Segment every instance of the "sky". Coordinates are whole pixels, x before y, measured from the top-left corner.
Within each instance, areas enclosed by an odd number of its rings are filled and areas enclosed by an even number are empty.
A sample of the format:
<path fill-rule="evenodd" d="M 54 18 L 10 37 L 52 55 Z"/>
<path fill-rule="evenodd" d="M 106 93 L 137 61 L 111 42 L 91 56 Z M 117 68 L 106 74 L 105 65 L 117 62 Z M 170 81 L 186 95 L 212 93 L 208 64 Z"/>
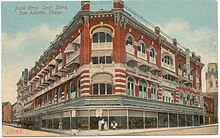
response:
<path fill-rule="evenodd" d="M 21 75 L 22 70 L 26 68 L 30 69 L 48 47 L 55 38 L 55 36 L 61 32 L 63 27 L 69 23 L 73 17 L 81 8 L 80 1 L 46 2 L 35 2 L 2 2 L 1 9 L 1 31 L 2 69 L 2 101 L 9 101 L 12 103 L 16 102 L 16 98 L 17 94 L 16 89 L 16 85 Z M 201 55 L 201 60 L 205 65 L 202 72 L 203 84 L 202 90 L 205 91 L 205 73 L 207 69 L 207 64 L 210 62 L 217 62 L 217 44 L 218 46 L 217 38 L 217 4 L 215 0 L 140 0 L 124 0 L 125 4 L 156 26 L 158 26 L 165 32 L 174 38 L 185 47 L 190 49 L 192 51 L 196 52 L 197 55 Z M 64 6 L 67 8 L 60 10 L 63 14 L 50 14 L 47 9 L 44 10 L 47 15 L 19 15 L 21 11 L 17 8 L 27 7 L 31 6 L 32 7 L 48 8 L 52 6 L 54 10 L 57 5 L 60 6 Z M 112 9 L 112 4 L 100 4 L 98 5 L 91 5 L 91 10 Z M 30 10 L 20 10 L 26 12 L 30 12 Z"/>

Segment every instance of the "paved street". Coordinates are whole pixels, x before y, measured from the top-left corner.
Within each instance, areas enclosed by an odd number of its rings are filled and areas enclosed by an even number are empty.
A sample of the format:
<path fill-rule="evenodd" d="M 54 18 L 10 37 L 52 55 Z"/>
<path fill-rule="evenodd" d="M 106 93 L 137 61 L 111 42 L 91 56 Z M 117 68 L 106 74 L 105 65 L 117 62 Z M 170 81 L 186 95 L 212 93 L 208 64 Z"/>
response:
<path fill-rule="evenodd" d="M 41 131 L 36 131 L 25 129 L 8 126 L 4 125 L 2 127 L 2 136 L 65 136 L 65 134 L 54 133 Z"/>
<path fill-rule="evenodd" d="M 154 135 L 157 136 L 176 135 L 214 135 L 218 134 L 218 126 L 205 126 L 207 127 L 193 128 L 175 128 L 169 129 L 171 128 L 155 129 L 144 129 L 146 130 L 141 129 L 125 130 L 111 130 L 107 131 L 89 130 L 83 130 L 79 133 L 75 133 L 75 135 L 84 136 L 110 135 L 115 136 L 113 135 L 130 136 L 150 136 Z M 4 125 L 2 127 L 2 132 L 3 136 L 70 136 L 70 134 L 73 135 L 73 132 L 71 131 L 62 131 L 67 134 L 63 134 L 41 131 L 36 131 L 25 129 L 18 128 Z"/>

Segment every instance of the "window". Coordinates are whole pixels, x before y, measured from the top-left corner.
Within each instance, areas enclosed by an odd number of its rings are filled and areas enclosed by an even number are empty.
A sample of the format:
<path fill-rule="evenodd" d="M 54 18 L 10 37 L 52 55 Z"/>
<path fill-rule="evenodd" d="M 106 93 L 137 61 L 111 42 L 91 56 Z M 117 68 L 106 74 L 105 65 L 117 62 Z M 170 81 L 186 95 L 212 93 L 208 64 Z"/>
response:
<path fill-rule="evenodd" d="M 179 103 L 182 104 L 183 104 L 183 100 L 184 98 L 182 91 L 180 94 Z"/>
<path fill-rule="evenodd" d="M 155 58 L 155 52 L 153 48 L 151 48 L 150 51 L 150 57 Z"/>
<path fill-rule="evenodd" d="M 194 107 L 195 103 L 195 98 L 196 97 L 192 96 L 192 104 Z"/>
<path fill-rule="evenodd" d="M 62 96 L 63 90 L 61 86 L 59 89 L 59 102 L 63 101 L 62 100 Z"/>
<path fill-rule="evenodd" d="M 129 36 L 126 41 L 126 45 L 128 46 L 129 45 L 133 45 L 133 38 L 130 36 Z"/>
<path fill-rule="evenodd" d="M 92 63 L 95 64 L 112 64 L 112 57 L 110 56 L 104 56 L 102 57 L 92 57 Z"/>
<path fill-rule="evenodd" d="M 138 47 L 138 51 L 139 51 L 145 54 L 146 52 L 146 47 L 144 43 L 140 43 Z"/>
<path fill-rule="evenodd" d="M 192 69 L 191 68 L 190 75 L 193 75 L 194 73 L 194 69 Z"/>
<path fill-rule="evenodd" d="M 154 84 L 152 84 L 151 92 L 152 94 L 152 98 L 153 100 L 157 100 L 157 92 L 156 85 Z"/>
<path fill-rule="evenodd" d="M 135 66 L 135 62 L 132 60 L 131 60 L 127 62 L 127 66 L 132 67 L 134 68 Z"/>
<path fill-rule="evenodd" d="M 134 84 L 134 80 L 130 77 L 128 78 L 127 87 L 127 95 L 130 96 L 134 96 L 134 90 L 135 92 L 134 87 L 135 87 Z"/>
<path fill-rule="evenodd" d="M 173 61 L 171 57 L 170 56 L 166 56 L 162 58 L 162 62 L 167 63 L 165 64 L 172 65 L 173 63 Z"/>
<path fill-rule="evenodd" d="M 218 80 L 216 80 L 216 87 L 218 87 Z"/>
<path fill-rule="evenodd" d="M 148 89 L 147 91 L 148 87 L 147 89 L 147 83 L 142 79 L 140 80 L 139 89 L 139 97 L 143 98 L 147 98 L 148 94 Z"/>
<path fill-rule="evenodd" d="M 175 77 L 172 76 L 168 74 L 169 75 L 164 75 L 163 78 L 167 80 L 175 82 L 173 81 L 175 81 Z"/>
<path fill-rule="evenodd" d="M 110 34 L 103 32 L 99 32 L 94 34 L 92 39 L 93 41 L 93 43 L 99 43 L 112 42 L 112 36 Z"/>
<path fill-rule="evenodd" d="M 96 83 L 98 84 L 93 84 L 93 95 L 105 95 L 112 94 L 112 84 L 100 83 Z"/>
<path fill-rule="evenodd" d="M 152 70 L 151 73 L 152 75 L 157 76 L 157 71 L 156 70 Z"/>
<path fill-rule="evenodd" d="M 190 95 L 188 93 L 186 100 L 186 105 L 190 105 Z"/>
<path fill-rule="evenodd" d="M 76 89 L 74 81 L 72 81 L 70 85 L 70 97 L 71 99 L 76 97 Z"/>
<path fill-rule="evenodd" d="M 213 86 L 213 82 L 211 81 L 209 81 L 209 85 L 211 89 Z"/>

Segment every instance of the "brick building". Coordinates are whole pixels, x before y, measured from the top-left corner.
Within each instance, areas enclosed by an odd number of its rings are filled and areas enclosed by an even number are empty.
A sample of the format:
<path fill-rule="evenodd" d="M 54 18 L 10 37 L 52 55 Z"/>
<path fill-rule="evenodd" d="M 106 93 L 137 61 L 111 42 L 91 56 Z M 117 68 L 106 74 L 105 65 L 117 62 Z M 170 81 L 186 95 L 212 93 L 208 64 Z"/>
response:
<path fill-rule="evenodd" d="M 195 126 L 203 124 L 203 99 L 201 96 L 201 71 L 204 65 L 200 61 L 200 57 L 188 49 L 182 49 L 174 38 L 171 43 L 161 31 L 159 27 L 148 27 L 144 25 L 130 14 L 125 8 L 124 2 L 120 0 L 114 0 L 112 10 L 90 11 L 90 1 L 85 1 L 81 2 L 82 9 L 74 16 L 72 21 L 67 25 L 42 55 L 39 60 L 35 62 L 35 66 L 28 72 L 28 78 L 25 72 L 17 84 L 18 88 L 18 117 L 33 120 L 40 120 L 42 128 L 58 129 L 60 121 L 63 125 L 62 129 L 75 129 L 80 122 L 82 129 L 98 129 L 98 122 L 103 119 L 107 123 L 108 129 L 113 129 L 113 122 L 117 123 L 117 129 L 151 128 L 162 127 Z"/>
<path fill-rule="evenodd" d="M 7 122 L 12 122 L 12 106 L 10 102 L 3 102 L 2 105 L 2 122 L 6 122 L 9 123 Z"/>

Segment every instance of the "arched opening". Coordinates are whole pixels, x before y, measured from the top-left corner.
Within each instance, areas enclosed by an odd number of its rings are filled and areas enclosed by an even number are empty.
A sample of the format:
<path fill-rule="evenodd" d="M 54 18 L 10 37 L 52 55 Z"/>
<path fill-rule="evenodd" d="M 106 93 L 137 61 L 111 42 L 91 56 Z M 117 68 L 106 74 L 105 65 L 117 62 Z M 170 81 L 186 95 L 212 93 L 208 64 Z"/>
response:
<path fill-rule="evenodd" d="M 106 32 L 98 32 L 94 34 L 93 35 L 92 37 L 93 43 L 101 43 L 112 42 L 112 36 Z"/>
<path fill-rule="evenodd" d="M 146 52 L 146 47 L 144 43 L 142 42 L 141 42 L 138 47 L 138 51 L 141 52 L 145 54 Z"/>
<path fill-rule="evenodd" d="M 134 41 L 132 37 L 130 35 L 126 40 L 126 46 L 130 46 L 128 45 L 132 46 L 133 45 L 133 41 Z"/>
<path fill-rule="evenodd" d="M 167 55 L 162 58 L 162 62 L 168 64 L 169 65 L 173 65 L 173 61 L 172 57 L 171 57 Z"/>
<path fill-rule="evenodd" d="M 152 96 L 152 100 L 157 100 L 157 88 L 156 84 L 152 84 L 151 89 Z"/>
<path fill-rule="evenodd" d="M 135 85 L 134 80 L 133 78 L 129 77 L 127 81 L 127 95 L 130 96 L 134 96 L 135 89 Z"/>
<path fill-rule="evenodd" d="M 74 82 L 73 80 L 70 84 L 70 99 L 76 98 L 76 87 Z"/>
<path fill-rule="evenodd" d="M 151 58 L 155 58 L 155 51 L 152 47 L 150 50 L 150 56 Z"/>
<path fill-rule="evenodd" d="M 139 97 L 143 98 L 147 98 L 148 94 L 148 89 L 147 84 L 145 80 L 141 79 L 139 83 Z"/>

